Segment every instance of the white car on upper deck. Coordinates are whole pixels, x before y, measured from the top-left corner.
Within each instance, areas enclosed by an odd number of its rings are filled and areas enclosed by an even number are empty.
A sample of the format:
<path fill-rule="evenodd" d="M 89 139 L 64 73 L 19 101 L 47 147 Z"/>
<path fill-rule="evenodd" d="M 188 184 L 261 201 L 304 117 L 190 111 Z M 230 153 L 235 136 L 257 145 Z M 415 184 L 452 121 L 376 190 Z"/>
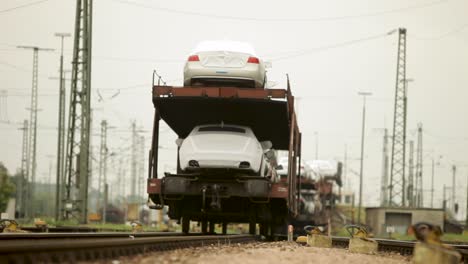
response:
<path fill-rule="evenodd" d="M 189 56 L 185 64 L 184 71 L 184 86 L 226 86 L 248 88 L 264 88 L 267 81 L 265 68 L 271 64 L 265 62 L 257 56 L 252 46 L 247 42 L 225 41 L 206 41 L 199 43 Z"/>
<path fill-rule="evenodd" d="M 207 125 L 196 126 L 188 136 L 184 139 L 178 139 L 176 142 L 179 147 L 179 158 L 181 171 L 198 171 L 202 169 L 227 169 L 240 170 L 250 174 L 265 176 L 268 171 L 268 167 L 264 153 L 271 148 L 271 141 L 259 142 L 250 128 L 243 126 L 219 124 L 211 124 Z"/>

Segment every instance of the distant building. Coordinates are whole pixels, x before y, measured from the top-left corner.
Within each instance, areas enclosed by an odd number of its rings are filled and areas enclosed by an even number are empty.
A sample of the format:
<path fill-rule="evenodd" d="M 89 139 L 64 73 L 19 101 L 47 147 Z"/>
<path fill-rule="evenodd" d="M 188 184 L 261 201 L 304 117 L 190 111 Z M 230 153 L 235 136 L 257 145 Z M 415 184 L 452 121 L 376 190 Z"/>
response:
<path fill-rule="evenodd" d="M 420 222 L 427 222 L 444 228 L 444 213 L 443 209 L 419 208 L 406 208 L 384 207 L 371 207 L 366 209 L 366 223 L 371 228 L 371 232 L 378 236 L 386 236 L 389 232 L 394 233 L 406 234 L 409 227 L 414 224 Z"/>

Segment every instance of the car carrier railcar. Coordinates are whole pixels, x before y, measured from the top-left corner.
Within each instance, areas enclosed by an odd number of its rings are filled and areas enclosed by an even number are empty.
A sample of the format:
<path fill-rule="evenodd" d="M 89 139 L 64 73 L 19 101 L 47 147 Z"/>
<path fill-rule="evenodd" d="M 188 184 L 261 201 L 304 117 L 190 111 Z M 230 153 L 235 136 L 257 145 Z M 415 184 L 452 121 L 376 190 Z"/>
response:
<path fill-rule="evenodd" d="M 160 209 L 166 204 L 169 208 L 168 217 L 181 221 L 183 232 L 189 232 L 190 221 L 199 221 L 202 225 L 202 232 L 213 232 L 215 223 L 222 223 L 224 233 L 228 222 L 249 223 L 249 232 L 255 234 L 256 223 L 260 225 L 260 234 L 267 236 L 273 235 L 275 229 L 285 224 L 288 218 L 298 215 L 298 163 L 300 167 L 301 145 L 301 137 L 294 110 L 294 99 L 288 82 L 288 89 L 263 89 L 224 87 L 191 87 L 153 86 L 153 102 L 155 109 L 153 135 L 150 156 L 147 193 L 148 191 L 151 208 Z M 181 140 L 186 137 L 196 125 L 222 122 L 250 127 L 260 141 L 267 140 L 272 142 L 274 150 L 288 150 L 288 175 L 286 181 L 276 181 L 267 177 L 234 174 L 224 171 L 185 173 L 181 171 L 178 161 L 176 174 L 165 173 L 162 178 L 158 173 L 158 159 L 159 127 L 162 118 Z"/>

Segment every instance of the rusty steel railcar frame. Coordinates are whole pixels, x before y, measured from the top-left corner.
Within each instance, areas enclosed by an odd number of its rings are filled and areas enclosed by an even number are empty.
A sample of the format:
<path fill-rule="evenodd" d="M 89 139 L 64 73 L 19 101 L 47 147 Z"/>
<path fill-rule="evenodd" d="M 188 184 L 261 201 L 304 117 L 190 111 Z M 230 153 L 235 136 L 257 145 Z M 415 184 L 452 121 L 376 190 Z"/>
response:
<path fill-rule="evenodd" d="M 151 209 L 161 209 L 165 205 L 176 204 L 165 191 L 169 190 L 165 184 L 169 179 L 172 185 L 181 184 L 192 175 L 183 174 L 180 170 L 179 157 L 177 152 L 177 174 L 171 174 L 165 173 L 165 177 L 158 177 L 158 167 L 160 122 L 162 118 L 180 138 L 185 138 L 193 127 L 204 122 L 212 121 L 221 116 L 228 122 L 240 122 L 244 125 L 250 126 L 259 140 L 271 140 L 275 149 L 288 151 L 288 176 L 286 181 L 268 182 L 268 188 L 265 201 L 270 205 L 269 217 L 260 221 L 242 217 L 235 217 L 227 212 L 223 219 L 223 210 L 215 216 L 192 213 L 191 217 L 181 217 L 178 213 L 170 212 L 170 217 L 178 220 L 182 219 L 183 232 L 187 232 L 189 220 L 202 221 L 202 231 L 206 232 L 208 220 L 210 224 L 219 223 L 227 224 L 228 218 L 232 222 L 246 222 L 250 223 L 251 234 L 256 223 L 260 223 L 260 232 L 266 234 L 273 234 L 278 226 L 282 226 L 284 222 L 297 216 L 300 183 L 301 137 L 294 109 L 294 99 L 288 82 L 288 89 L 255 89 L 228 87 L 193 87 L 153 86 L 153 102 L 155 109 L 151 149 L 149 153 L 149 163 L 147 189 Z M 190 182 L 192 188 L 183 189 L 192 195 L 195 190 L 200 187 L 197 176 Z M 231 196 L 244 196 L 249 194 L 244 190 L 235 191 L 234 185 L 228 185 L 233 190 Z M 198 190 L 198 196 L 203 194 Z M 251 199 L 252 204 L 256 202 Z"/>

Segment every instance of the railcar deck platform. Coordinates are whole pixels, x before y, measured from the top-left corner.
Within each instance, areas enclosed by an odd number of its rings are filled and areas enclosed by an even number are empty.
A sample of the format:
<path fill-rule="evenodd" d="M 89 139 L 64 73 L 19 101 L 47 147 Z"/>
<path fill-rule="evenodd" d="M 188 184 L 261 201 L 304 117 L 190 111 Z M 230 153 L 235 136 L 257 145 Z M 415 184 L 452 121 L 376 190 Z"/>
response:
<path fill-rule="evenodd" d="M 160 116 L 180 138 L 186 138 L 193 128 L 198 125 L 219 123 L 241 125 L 250 127 L 260 141 L 268 140 L 272 142 L 275 149 L 288 150 L 291 119 L 292 102 L 288 98 L 288 91 L 283 89 L 255 89 L 220 87 L 184 87 L 154 86 L 153 91 L 153 103 Z"/>

